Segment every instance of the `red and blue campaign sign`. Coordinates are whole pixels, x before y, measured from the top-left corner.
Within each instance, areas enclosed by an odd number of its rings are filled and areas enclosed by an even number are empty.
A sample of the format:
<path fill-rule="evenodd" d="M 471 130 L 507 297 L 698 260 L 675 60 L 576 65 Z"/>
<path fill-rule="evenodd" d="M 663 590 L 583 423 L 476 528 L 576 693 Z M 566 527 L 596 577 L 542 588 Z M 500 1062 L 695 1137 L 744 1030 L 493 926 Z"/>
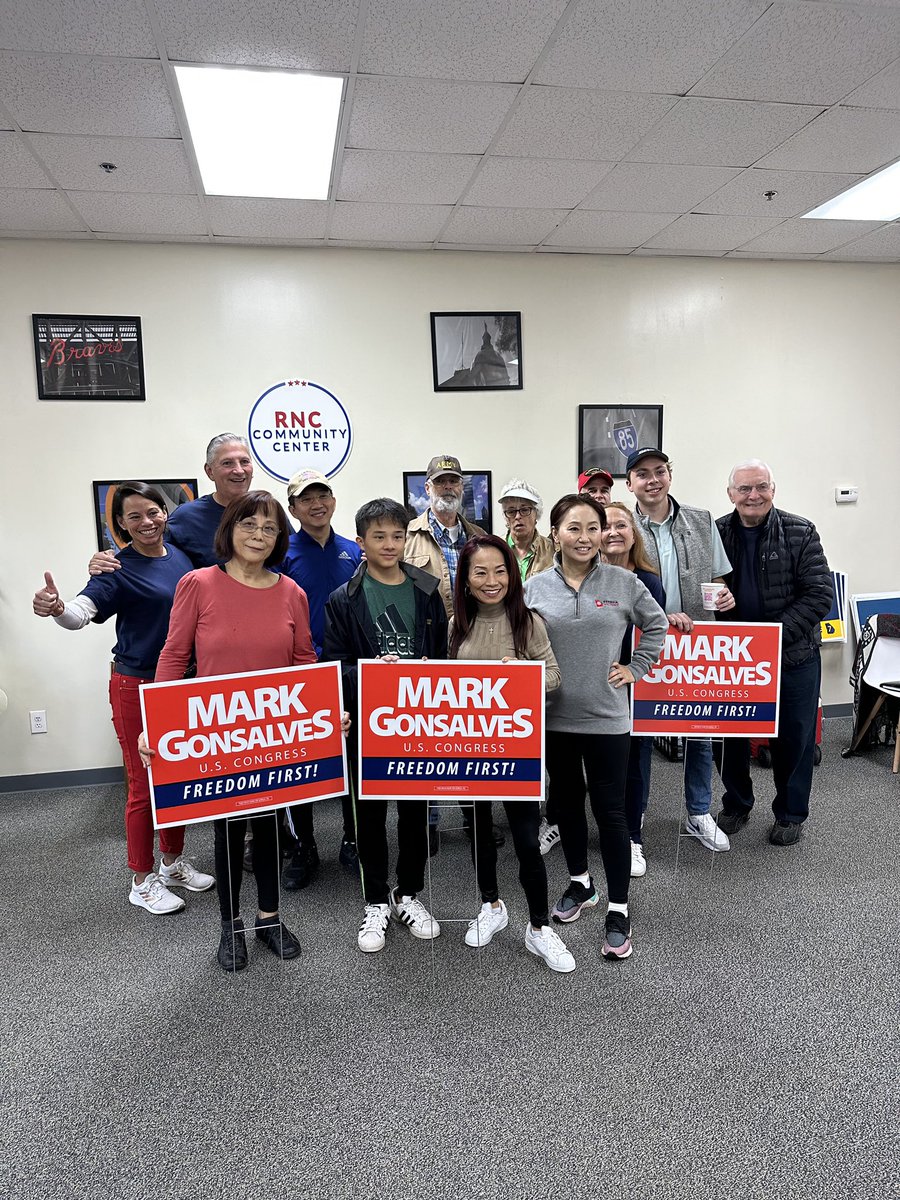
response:
<path fill-rule="evenodd" d="M 145 685 L 140 693 L 147 742 L 156 752 L 150 772 L 154 825 L 158 828 L 242 815 L 344 794 L 347 790 L 346 749 L 341 727 L 342 702 L 339 664 L 331 663 Z"/>
<path fill-rule="evenodd" d="M 633 731 L 634 735 L 716 737 L 742 736 L 777 737 L 782 625 L 781 624 L 696 623 L 689 634 L 670 627 L 659 662 L 632 688 Z"/>
<path fill-rule="evenodd" d="M 544 662 L 417 661 L 407 660 L 394 664 L 365 659 L 359 663 L 360 800 L 389 797 L 439 800 L 454 797 L 469 799 L 538 800 L 543 796 L 544 766 Z"/>

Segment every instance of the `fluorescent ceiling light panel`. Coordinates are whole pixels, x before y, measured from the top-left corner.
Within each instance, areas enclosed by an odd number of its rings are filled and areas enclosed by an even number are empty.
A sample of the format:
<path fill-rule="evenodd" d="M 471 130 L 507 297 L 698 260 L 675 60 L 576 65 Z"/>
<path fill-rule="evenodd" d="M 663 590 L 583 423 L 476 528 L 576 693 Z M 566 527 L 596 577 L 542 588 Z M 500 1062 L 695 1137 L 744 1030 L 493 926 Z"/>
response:
<path fill-rule="evenodd" d="M 284 72 L 174 65 L 204 188 L 207 194 L 298 199 L 327 199 L 343 90 L 343 77 Z"/>
<path fill-rule="evenodd" d="M 891 221 L 900 216 L 900 161 L 857 183 L 843 193 L 803 215 L 804 218 L 874 221 Z"/>

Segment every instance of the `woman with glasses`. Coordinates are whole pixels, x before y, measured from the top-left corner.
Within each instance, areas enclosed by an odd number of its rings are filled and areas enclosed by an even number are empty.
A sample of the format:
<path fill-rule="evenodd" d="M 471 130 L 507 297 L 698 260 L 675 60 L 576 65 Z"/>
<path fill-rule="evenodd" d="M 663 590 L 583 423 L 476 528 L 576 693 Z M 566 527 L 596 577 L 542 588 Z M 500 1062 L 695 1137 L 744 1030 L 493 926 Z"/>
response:
<path fill-rule="evenodd" d="M 127 856 L 132 878 L 128 902 L 154 915 L 165 915 L 182 910 L 186 903 L 171 888 L 200 892 L 213 887 L 213 877 L 196 869 L 182 853 L 185 835 L 183 826 L 159 830 L 161 861 L 159 872 L 154 871 L 154 832 L 148 774 L 136 751 L 142 721 L 139 695 L 141 686 L 154 680 L 160 653 L 165 641 L 177 583 L 193 569 L 190 560 L 180 550 L 164 541 L 168 513 L 163 495 L 154 487 L 139 481 L 124 481 L 114 489 L 109 521 L 118 541 L 126 543 L 116 554 L 117 570 L 93 577 L 73 600 L 64 602 L 50 572 L 46 572 L 44 587 L 33 596 L 33 611 L 40 617 L 53 617 L 60 627 L 77 631 L 92 622 L 100 624 L 116 616 L 116 635 L 109 689 L 113 725 L 123 753 L 127 787 L 125 822 Z"/>
<path fill-rule="evenodd" d="M 176 590 L 167 639 L 159 661 L 156 682 L 181 679 L 194 653 L 199 678 L 316 663 L 305 593 L 290 579 L 271 569 L 285 558 L 290 531 L 284 510 L 267 491 L 252 491 L 232 501 L 224 511 L 213 545 L 218 564 L 186 574 Z M 240 913 L 243 843 L 246 819 L 215 820 L 215 860 L 222 927 L 217 959 L 224 970 L 237 972 L 249 965 L 244 926 Z M 271 812 L 251 815 L 254 843 L 253 868 L 257 886 L 258 908 L 255 925 L 256 938 L 281 959 L 294 959 L 302 953 L 299 942 L 280 919 L 278 897 L 279 858 L 276 831 L 277 813 Z M 141 751 L 148 762 L 153 753 L 142 734 Z"/>
<path fill-rule="evenodd" d="M 543 512 L 543 501 L 535 488 L 523 479 L 512 479 L 505 485 L 500 494 L 499 501 L 508 530 L 506 539 L 515 556 L 522 582 L 552 565 L 554 552 L 551 540 L 537 532 L 537 523 Z"/>

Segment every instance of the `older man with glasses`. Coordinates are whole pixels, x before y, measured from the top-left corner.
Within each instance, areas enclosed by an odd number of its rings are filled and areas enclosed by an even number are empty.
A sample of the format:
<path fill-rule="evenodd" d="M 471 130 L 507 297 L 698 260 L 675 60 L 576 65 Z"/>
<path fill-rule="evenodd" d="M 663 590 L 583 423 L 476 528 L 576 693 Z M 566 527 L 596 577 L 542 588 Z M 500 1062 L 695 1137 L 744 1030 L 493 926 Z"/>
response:
<path fill-rule="evenodd" d="M 537 523 L 543 512 L 543 501 L 537 490 L 524 479 L 511 479 L 500 492 L 499 501 L 507 526 L 507 541 L 516 556 L 523 584 L 531 576 L 549 568 L 553 564 L 554 549 L 550 539 L 537 532 Z"/>
<path fill-rule="evenodd" d="M 798 842 L 808 813 L 813 774 L 821 667 L 819 650 L 821 621 L 828 615 L 832 601 L 832 579 L 817 530 L 809 520 L 774 507 L 775 485 L 769 465 L 757 458 L 738 464 L 730 473 L 727 491 L 735 509 L 715 522 L 733 569 L 726 577 L 737 604 L 728 618 L 743 622 L 776 622 L 782 625 L 781 685 L 778 736 L 770 742 L 775 797 L 772 804 L 774 819 L 768 841 L 784 847 Z M 747 823 L 754 801 L 748 740 L 733 738 L 714 748 L 725 791 L 719 827 L 732 837 Z"/>

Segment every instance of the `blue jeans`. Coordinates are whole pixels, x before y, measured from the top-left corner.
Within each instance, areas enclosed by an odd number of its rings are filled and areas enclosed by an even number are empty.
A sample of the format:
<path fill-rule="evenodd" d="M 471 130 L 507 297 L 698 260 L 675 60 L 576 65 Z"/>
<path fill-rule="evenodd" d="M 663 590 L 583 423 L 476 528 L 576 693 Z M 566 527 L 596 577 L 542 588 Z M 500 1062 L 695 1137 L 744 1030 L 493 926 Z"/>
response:
<path fill-rule="evenodd" d="M 798 665 L 782 665 L 778 737 L 769 742 L 775 793 L 772 809 L 776 822 L 790 824 L 802 823 L 808 815 L 814 767 L 818 702 L 821 679 L 821 661 L 817 650 L 813 657 Z M 726 811 L 748 813 L 755 802 L 750 771 L 750 747 L 747 738 L 723 739 L 723 748 L 716 747 L 716 757 L 725 790 L 723 804 Z"/>
<path fill-rule="evenodd" d="M 713 759 L 712 744 L 709 738 L 686 738 L 685 742 L 684 755 L 684 789 L 687 812 L 691 815 L 703 815 L 710 811 L 712 796 L 711 788 Z"/>

